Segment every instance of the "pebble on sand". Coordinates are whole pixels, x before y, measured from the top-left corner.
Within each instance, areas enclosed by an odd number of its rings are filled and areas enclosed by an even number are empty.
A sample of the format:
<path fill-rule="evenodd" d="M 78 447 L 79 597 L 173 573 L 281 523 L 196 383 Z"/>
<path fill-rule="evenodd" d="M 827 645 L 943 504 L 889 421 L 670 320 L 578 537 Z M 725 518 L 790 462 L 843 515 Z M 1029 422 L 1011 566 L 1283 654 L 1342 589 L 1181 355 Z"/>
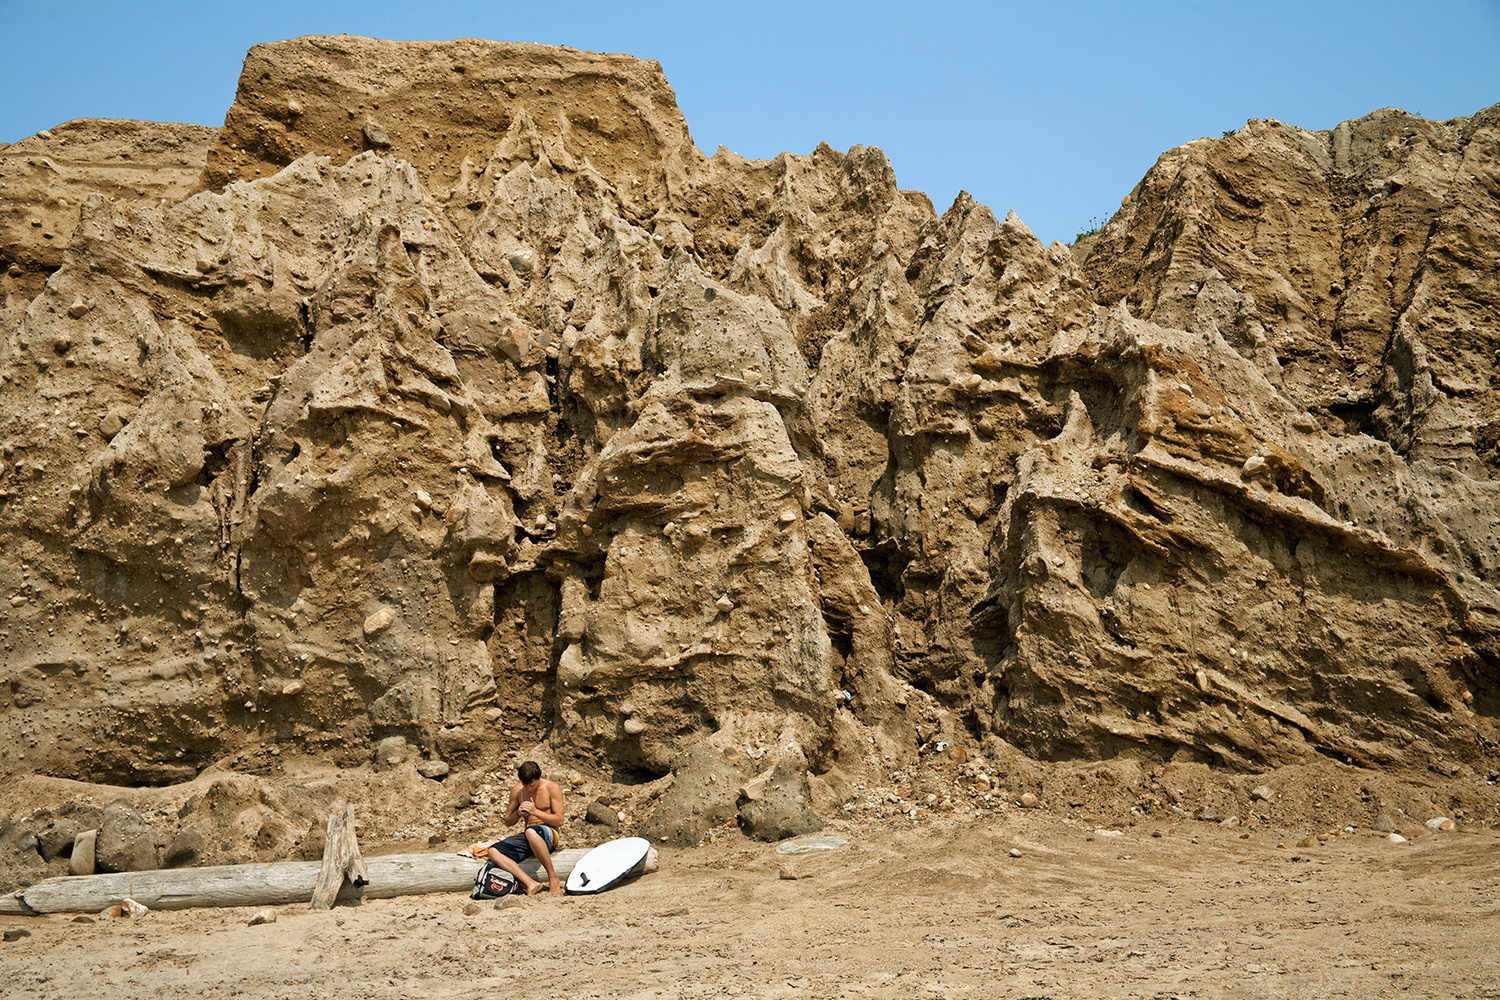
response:
<path fill-rule="evenodd" d="M 263 909 L 256 912 L 249 920 L 247 926 L 254 926 L 273 923 L 277 922 L 277 915 L 275 911 L 271 909 Z"/>

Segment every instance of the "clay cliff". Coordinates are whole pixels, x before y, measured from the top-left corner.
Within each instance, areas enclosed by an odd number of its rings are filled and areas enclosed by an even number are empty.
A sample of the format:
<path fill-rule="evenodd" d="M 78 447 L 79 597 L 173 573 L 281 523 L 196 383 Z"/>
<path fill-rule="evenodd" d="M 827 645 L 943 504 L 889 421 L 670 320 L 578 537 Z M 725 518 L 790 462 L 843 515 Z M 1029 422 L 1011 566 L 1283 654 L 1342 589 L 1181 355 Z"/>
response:
<path fill-rule="evenodd" d="M 1166 152 L 1088 247 L 1044 246 L 1014 214 L 1002 219 L 964 194 L 940 215 L 871 146 L 757 160 L 699 153 L 657 63 L 534 45 L 315 37 L 255 47 L 223 128 L 84 121 L 0 149 L 0 551 L 0 772 L 164 785 L 285 748 L 345 766 L 367 763 L 381 738 L 402 735 L 424 756 L 475 768 L 537 743 L 580 770 L 631 783 L 680 771 L 659 835 L 689 837 L 734 811 L 741 764 L 786 790 L 899 767 L 945 745 L 1028 761 L 1190 762 L 1243 773 L 1328 759 L 1399 774 L 1490 775 L 1500 734 L 1500 482 L 1500 106 L 1442 123 L 1387 109 L 1318 133 L 1267 120 Z M 770 827 L 816 825 L 792 792 Z M 732 747 L 761 749 L 713 776 Z"/>

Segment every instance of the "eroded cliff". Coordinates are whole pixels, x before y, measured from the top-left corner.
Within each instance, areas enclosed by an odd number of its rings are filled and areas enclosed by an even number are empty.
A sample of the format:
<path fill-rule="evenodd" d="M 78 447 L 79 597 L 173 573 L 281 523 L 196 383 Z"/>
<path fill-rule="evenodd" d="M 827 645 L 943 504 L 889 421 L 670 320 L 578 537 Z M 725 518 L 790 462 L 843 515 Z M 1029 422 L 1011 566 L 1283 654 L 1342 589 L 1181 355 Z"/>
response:
<path fill-rule="evenodd" d="M 117 191 L 76 172 L 63 195 L 36 178 L 58 142 L 85 160 L 99 123 L 78 123 L 0 150 L 5 353 L 0 363 L 0 577 L 2 771 L 161 785 L 278 745 L 355 765 L 385 736 L 404 735 L 425 755 L 475 767 L 542 740 L 573 766 L 641 781 L 690 765 L 691 747 L 766 744 L 787 775 L 898 768 L 938 741 L 1046 760 L 1200 761 L 1243 771 L 1332 759 L 1405 773 L 1488 774 L 1497 761 L 1497 351 L 1500 347 L 1500 112 L 1435 123 L 1387 109 L 1321 133 L 1267 121 L 1165 153 L 1080 260 L 963 195 L 941 216 L 872 147 L 755 161 L 697 152 L 659 65 L 625 57 L 492 42 L 394 43 L 338 36 L 255 47 L 222 131 L 139 125 L 134 142 L 200 163 L 196 194 L 169 170 Z M 13 221 L 44 199 L 80 206 L 77 227 Z"/>

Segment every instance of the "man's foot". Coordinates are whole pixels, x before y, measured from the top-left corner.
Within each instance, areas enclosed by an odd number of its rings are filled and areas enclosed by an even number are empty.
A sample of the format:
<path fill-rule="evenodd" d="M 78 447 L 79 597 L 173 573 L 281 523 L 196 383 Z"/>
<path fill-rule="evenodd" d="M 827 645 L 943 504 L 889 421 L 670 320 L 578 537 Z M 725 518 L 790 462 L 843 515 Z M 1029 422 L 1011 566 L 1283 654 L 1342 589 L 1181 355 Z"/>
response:
<path fill-rule="evenodd" d="M 563 894 L 563 889 L 559 881 L 555 878 L 550 881 L 549 890 L 550 894 L 558 895 Z"/>
<path fill-rule="evenodd" d="M 538 882 L 533 881 L 526 885 L 526 894 L 529 896 L 537 894 L 546 890 L 546 886 Z"/>

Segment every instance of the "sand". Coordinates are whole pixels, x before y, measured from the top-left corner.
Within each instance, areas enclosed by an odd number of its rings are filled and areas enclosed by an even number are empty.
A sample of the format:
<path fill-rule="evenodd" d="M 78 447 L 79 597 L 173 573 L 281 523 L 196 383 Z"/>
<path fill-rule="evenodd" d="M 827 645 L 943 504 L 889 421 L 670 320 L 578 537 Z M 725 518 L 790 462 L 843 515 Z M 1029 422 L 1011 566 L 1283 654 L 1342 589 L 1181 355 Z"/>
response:
<path fill-rule="evenodd" d="M 1108 831 L 1046 813 L 1015 811 L 993 823 L 837 824 L 829 830 L 851 842 L 840 850 L 790 857 L 734 834 L 697 848 L 663 851 L 660 871 L 598 896 L 533 898 L 472 906 L 463 894 L 408 897 L 314 913 L 299 905 L 276 908 L 277 922 L 248 927 L 253 910 L 202 909 L 82 923 L 67 915 L 0 920 L 31 935 L 0 946 L 0 978 L 9 997 L 196 996 L 387 998 L 496 996 L 662 998 L 719 996 L 920 998 L 949 997 L 1500 997 L 1500 836 L 1487 830 L 1427 834 L 1400 845 L 1368 832 L 1336 835 L 1317 847 L 1299 848 L 1290 833 L 1189 821 Z"/>

